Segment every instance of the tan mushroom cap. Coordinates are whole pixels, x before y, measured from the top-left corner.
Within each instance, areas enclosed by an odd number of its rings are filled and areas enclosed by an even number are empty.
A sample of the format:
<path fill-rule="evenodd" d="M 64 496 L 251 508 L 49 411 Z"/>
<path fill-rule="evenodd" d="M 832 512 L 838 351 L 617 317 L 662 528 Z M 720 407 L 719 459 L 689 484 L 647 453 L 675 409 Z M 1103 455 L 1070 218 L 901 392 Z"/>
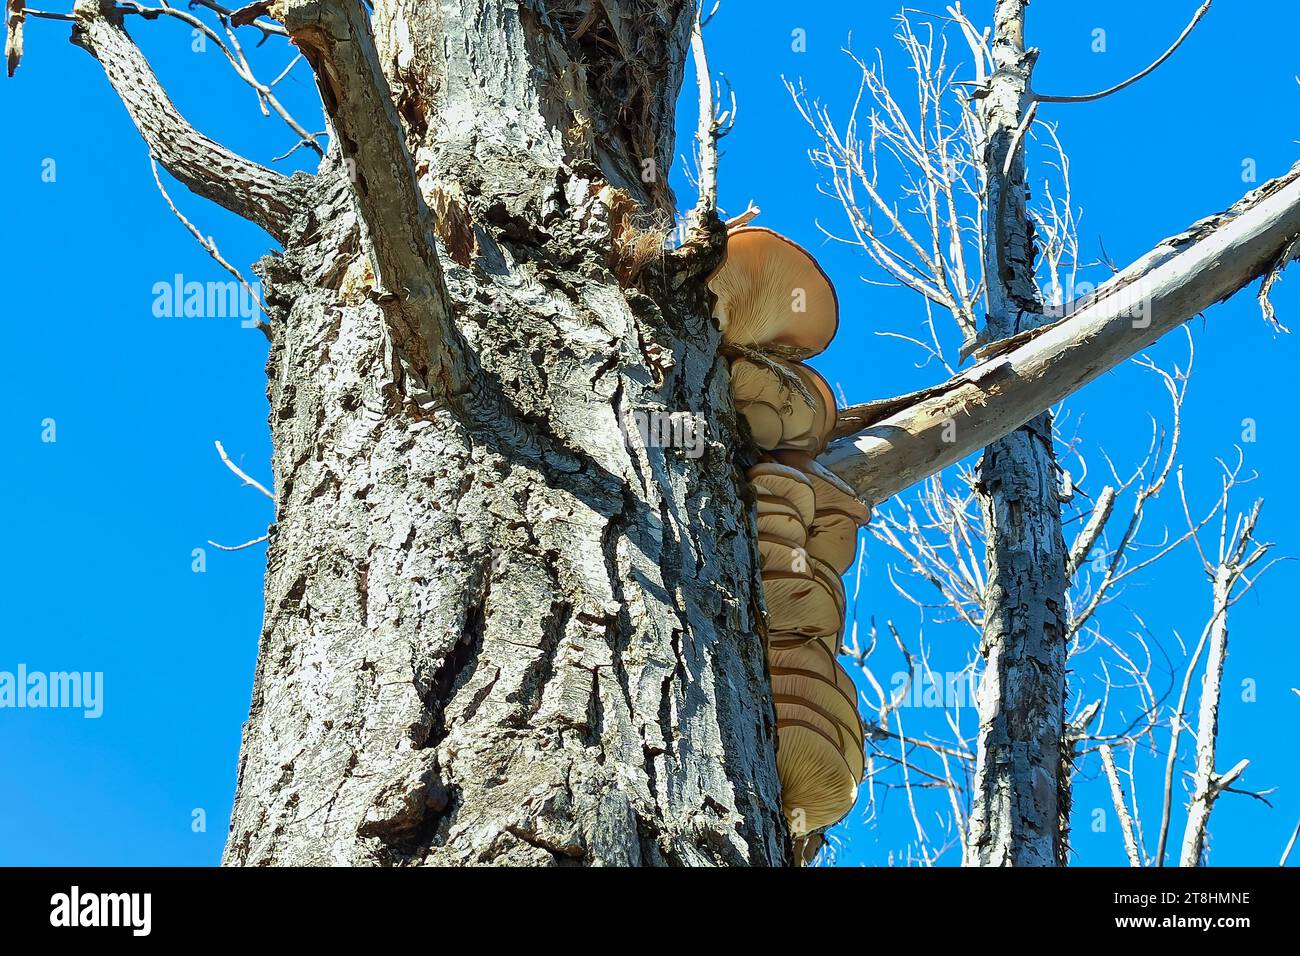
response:
<path fill-rule="evenodd" d="M 851 810 L 857 795 L 858 780 L 843 755 L 832 730 L 815 712 L 803 707 L 778 705 L 776 709 L 777 721 L 777 768 L 782 787 L 782 807 L 795 837 L 838 822 Z"/>
<path fill-rule="evenodd" d="M 833 725 L 833 735 L 846 762 L 855 774 L 855 780 L 860 781 L 865 768 L 864 732 L 856 701 L 857 691 L 851 677 L 825 647 L 818 641 L 800 647 L 769 652 L 769 663 L 774 700 L 779 710 L 786 705 L 799 705 L 812 710 Z"/>
<path fill-rule="evenodd" d="M 806 546 L 807 554 L 833 568 L 839 574 L 845 574 L 853 563 L 857 554 L 859 526 L 855 520 L 842 513 L 834 511 L 827 511 L 817 514 L 809 528 Z"/>
<path fill-rule="evenodd" d="M 742 408 L 737 409 L 749 425 L 754 442 L 759 448 L 767 450 L 777 448 L 781 443 L 784 427 L 784 423 L 782 417 L 777 409 L 764 403 L 752 403 Z"/>
<path fill-rule="evenodd" d="M 805 525 L 811 524 L 815 514 L 815 495 L 812 483 L 802 471 L 777 462 L 760 462 L 749 469 L 745 475 L 760 498 L 781 500 L 794 508 L 803 518 Z"/>
<path fill-rule="evenodd" d="M 769 645 L 774 648 L 796 646 L 812 641 L 822 641 L 833 651 L 837 649 L 844 626 L 843 588 L 838 578 L 828 579 L 818 563 L 810 559 L 809 564 L 813 574 L 776 571 L 764 572 L 762 579 L 765 601 L 768 612 Z"/>
<path fill-rule="evenodd" d="M 758 542 L 762 575 L 779 574 L 798 575 L 810 580 L 813 576 L 813 570 L 806 546 L 771 536 L 759 535 Z"/>
<path fill-rule="evenodd" d="M 729 232 L 725 260 L 707 282 L 717 300 L 714 311 L 725 342 L 747 346 L 778 345 L 792 350 L 794 357 L 806 358 L 823 351 L 834 337 L 838 324 L 838 302 L 833 286 L 813 257 L 798 245 L 772 231 L 757 227 L 742 227 Z"/>
<path fill-rule="evenodd" d="M 794 450 L 780 450 L 770 453 L 772 459 L 801 471 L 808 477 L 814 489 L 817 513 L 838 512 L 851 518 L 859 525 L 866 525 L 870 518 L 870 508 L 859 499 L 847 484 L 815 460 L 814 456 L 806 452 Z"/>
<path fill-rule="evenodd" d="M 772 359 L 773 365 L 799 381 L 812 402 L 771 366 L 740 357 L 731 364 L 732 386 L 737 410 L 749 423 L 756 444 L 764 450 L 787 449 L 818 453 L 825 447 L 835 423 L 836 405 L 832 391 L 822 376 L 806 365 Z M 774 429 L 771 423 L 774 413 L 780 420 L 780 436 L 773 441 Z"/>
<path fill-rule="evenodd" d="M 806 548 L 808 524 L 805 514 L 785 499 L 758 495 L 756 501 L 758 535 L 760 539 L 767 538 L 789 543 L 796 547 Z"/>

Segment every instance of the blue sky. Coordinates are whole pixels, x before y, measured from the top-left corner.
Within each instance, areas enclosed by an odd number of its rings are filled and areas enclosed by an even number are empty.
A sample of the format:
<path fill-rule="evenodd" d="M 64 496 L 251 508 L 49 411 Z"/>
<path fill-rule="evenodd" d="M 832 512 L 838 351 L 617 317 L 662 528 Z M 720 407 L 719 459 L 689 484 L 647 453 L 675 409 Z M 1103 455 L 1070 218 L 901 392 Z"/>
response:
<path fill-rule="evenodd" d="M 93 721 L 72 710 L 0 711 L 0 740 L 10 784 L 0 790 L 0 864 L 210 864 L 218 861 L 233 793 L 240 729 L 247 710 L 261 616 L 263 550 L 219 553 L 205 542 L 239 543 L 264 533 L 271 503 L 233 478 L 215 456 L 216 439 L 259 480 L 270 481 L 263 337 L 232 319 L 157 318 L 152 314 L 154 284 L 178 274 L 203 281 L 226 278 L 176 221 L 152 183 L 146 152 L 93 60 L 66 42 L 66 24 L 29 23 L 26 57 L 16 78 L 0 84 L 6 135 L 0 158 L 11 218 L 0 239 L 8 297 L 0 422 L 9 614 L 0 630 L 0 670 L 104 672 L 105 713 Z M 1129 91 L 1094 104 L 1044 107 L 1070 154 L 1086 260 L 1104 248 L 1120 264 L 1243 194 L 1242 163 L 1254 159 L 1260 182 L 1288 169 L 1295 157 L 1297 23 L 1288 4 L 1221 0 L 1174 59 Z M 891 395 L 936 381 L 940 370 L 916 367 L 916 350 L 876 331 L 916 332 L 923 316 L 913 295 L 861 282 L 879 276 L 863 255 L 823 242 L 815 222 L 838 228 L 839 208 L 815 190 L 819 178 L 805 154 L 812 141 L 780 83 L 784 73 L 842 112 L 856 88 L 856 69 L 839 50 L 849 39 L 860 54 L 880 47 L 892 58 L 893 3 L 823 4 L 802 8 L 761 0 L 728 0 L 708 32 L 713 67 L 727 75 L 740 100 L 740 125 L 723 143 L 721 202 L 734 214 L 753 198 L 764 210 L 760 221 L 813 249 L 839 289 L 843 313 L 839 338 L 815 364 L 854 401 Z M 1275 863 L 1300 811 L 1300 771 L 1295 752 L 1300 661 L 1290 610 L 1298 569 L 1284 563 L 1234 610 L 1219 766 L 1250 757 L 1246 786 L 1267 790 L 1275 807 L 1229 794 L 1215 811 L 1212 863 Z M 1234 454 L 1246 417 L 1257 422 L 1257 441 L 1241 446 L 1260 477 L 1236 502 L 1267 499 L 1260 533 L 1287 554 L 1300 554 L 1300 525 L 1290 499 L 1297 431 L 1287 394 L 1300 343 L 1269 331 L 1247 293 L 1196 320 L 1197 366 L 1185 413 L 1184 460 L 1193 497 L 1214 493 L 1213 457 Z M 1029 41 L 1042 50 L 1035 85 L 1046 93 L 1090 92 L 1127 77 L 1164 49 L 1199 5 L 1193 0 L 1138 4 L 1101 0 L 1087 5 L 1042 3 L 1031 7 Z M 186 28 L 162 22 L 132 26 L 179 106 L 196 126 L 233 148 L 268 163 L 293 142 L 288 130 L 267 119 L 215 51 L 193 52 Z M 1148 409 L 1165 409 L 1151 376 L 1126 366 L 1067 403 L 1090 441 L 1127 463 L 1146 445 Z M 1208 608 L 1209 588 L 1188 551 L 1164 564 L 1123 597 L 1174 650 L 1173 632 L 1197 635 Z M 912 822 L 892 793 L 873 822 L 858 809 L 838 831 L 845 863 L 884 864 L 913 838 Z M 271 247 L 266 235 L 171 184 L 173 199 L 242 268 Z M 1075 846 L 1080 863 L 1123 863 L 1119 832 L 1093 833 L 1090 812 L 1107 804 L 1094 767 L 1085 766 L 1076 794 Z M 873 545 L 859 613 L 915 630 L 916 613 L 893 596 L 884 573 L 886 555 Z M 306 124 L 321 128 L 309 76 L 299 70 L 280 87 Z M 959 662 L 970 650 L 969 636 L 956 628 L 927 628 L 937 658 Z M 1300 327 L 1300 280 L 1287 276 L 1274 299 L 1283 320 Z M 289 57 L 269 44 L 253 61 L 273 76 Z M 1152 353 L 1165 361 L 1182 357 L 1181 336 Z M 688 135 L 694 124 L 689 90 L 679 125 Z M 1237 686 L 1255 680 L 1256 701 L 1238 701 Z M 206 571 L 193 571 L 193 549 L 206 548 Z M 1091 52 L 1097 28 L 1106 30 L 1107 52 Z M 791 50 L 795 29 L 806 31 L 807 52 Z M 981 20 L 991 3 L 969 0 L 965 6 Z M 690 205 L 689 186 L 674 172 L 680 202 Z M 55 420 L 57 442 L 41 441 L 46 419 Z M 886 676 L 898 667 L 882 655 L 876 673 Z M 1138 778 L 1149 807 L 1155 780 Z M 194 810 L 204 810 L 207 829 L 195 832 Z"/>

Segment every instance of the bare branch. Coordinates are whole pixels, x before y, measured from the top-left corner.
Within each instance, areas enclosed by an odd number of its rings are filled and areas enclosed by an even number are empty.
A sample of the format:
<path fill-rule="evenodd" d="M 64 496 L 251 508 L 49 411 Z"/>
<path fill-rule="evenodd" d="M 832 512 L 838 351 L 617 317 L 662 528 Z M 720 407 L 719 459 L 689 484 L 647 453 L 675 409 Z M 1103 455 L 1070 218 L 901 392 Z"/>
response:
<path fill-rule="evenodd" d="M 1256 542 L 1253 537 L 1263 501 L 1257 501 L 1249 513 L 1237 516 L 1231 537 L 1225 540 L 1221 535 L 1220 560 L 1212 575 L 1213 613 L 1209 626 L 1208 654 L 1202 685 L 1197 732 L 1197 759 L 1192 785 L 1192 794 L 1180 857 L 1181 866 L 1199 866 L 1203 862 L 1210 815 L 1218 797 L 1229 790 L 1250 762 L 1244 758 L 1222 775 L 1215 770 L 1222 684 L 1228 645 L 1228 610 L 1234 600 L 1234 589 L 1244 580 L 1244 572 L 1270 549 L 1270 545 Z M 1227 493 L 1226 489 L 1222 499 L 1226 518 Z"/>
<path fill-rule="evenodd" d="M 698 106 L 699 114 L 696 140 L 699 167 L 698 186 L 698 199 L 692 215 L 694 226 L 699 227 L 711 216 L 716 214 L 718 199 L 718 141 L 721 129 L 716 117 L 713 93 L 713 82 L 708 63 L 703 36 L 704 15 L 701 6 L 697 6 L 691 42 L 698 89 Z"/>
<path fill-rule="evenodd" d="M 213 442 L 223 462 L 235 475 L 241 479 L 244 485 L 255 489 L 273 501 L 275 497 L 264 485 L 252 478 L 232 462 L 220 441 Z"/>
<path fill-rule="evenodd" d="M 1128 812 L 1125 794 L 1117 773 L 1111 746 L 1106 744 L 1099 748 L 1103 765 L 1110 787 L 1113 801 L 1119 820 L 1130 865 L 1134 867 L 1142 867 L 1141 855 L 1134 835 L 1132 821 Z"/>
<path fill-rule="evenodd" d="M 251 547 L 269 540 L 269 534 L 267 534 L 238 545 L 232 546 L 223 545 L 214 541 L 209 539 L 207 543 L 212 546 L 224 551 L 228 551 L 232 552 L 242 550 Z"/>
<path fill-rule="evenodd" d="M 1067 561 L 1067 577 L 1072 578 L 1095 544 L 1111 515 L 1116 499 L 1116 490 L 1108 484 L 1101 492 L 1085 526 L 1074 540 Z"/>
<path fill-rule="evenodd" d="M 1074 96 L 1052 96 L 1033 93 L 1037 102 L 1058 103 L 1079 103 L 1095 101 L 1118 92 L 1136 83 L 1154 71 L 1176 52 L 1210 8 L 1212 0 L 1207 0 L 1196 12 L 1188 25 L 1169 49 L 1154 62 L 1142 71 L 1119 84 L 1098 93 Z"/>
<path fill-rule="evenodd" d="M 856 410 L 857 423 L 867 425 L 856 437 L 839 439 L 822 455 L 821 462 L 853 486 L 866 502 L 876 504 L 1003 436 L 1218 301 L 1230 296 L 1261 275 L 1300 231 L 1300 168 L 1299 164 L 1286 175 L 1254 191 L 1230 209 L 1167 241 L 1108 282 L 1057 323 L 1018 334 L 997 345 L 983 362 L 937 387 L 877 404 L 878 419 Z"/>
<path fill-rule="evenodd" d="M 181 116 L 166 94 L 148 62 L 122 26 L 123 13 L 108 0 L 76 0 L 72 40 L 97 59 L 156 160 L 190 190 L 255 223 L 279 240 L 285 239 L 299 203 L 299 192 L 290 179 L 233 153 L 197 131 Z"/>
<path fill-rule="evenodd" d="M 1282 868 L 1286 866 L 1290 855 L 1300 835 L 1300 822 L 1299 821 L 1294 829 L 1288 842 L 1283 851 L 1278 865 Z"/>
<path fill-rule="evenodd" d="M 163 184 L 158 169 L 158 164 L 151 153 L 150 162 L 154 180 L 167 205 L 176 217 L 214 261 L 237 280 L 248 295 L 264 309 L 260 297 L 240 272 L 221 255 L 213 239 L 204 235 L 176 206 Z M 259 318 L 255 324 L 269 340 L 271 335 L 269 326 Z"/>

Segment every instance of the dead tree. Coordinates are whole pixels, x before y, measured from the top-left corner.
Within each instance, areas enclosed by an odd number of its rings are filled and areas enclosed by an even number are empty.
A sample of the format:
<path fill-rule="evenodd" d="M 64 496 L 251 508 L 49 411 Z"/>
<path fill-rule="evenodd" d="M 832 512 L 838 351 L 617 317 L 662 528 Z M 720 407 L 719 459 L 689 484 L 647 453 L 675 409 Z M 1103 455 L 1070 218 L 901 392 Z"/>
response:
<path fill-rule="evenodd" d="M 847 240 L 862 247 L 888 277 L 925 299 L 928 335 L 914 341 L 960 380 L 935 331 L 933 310 L 945 310 L 964 339 L 959 357 L 1003 352 L 1050 332 L 1062 292 L 1079 265 L 1066 159 L 1053 128 L 1036 120 L 1040 104 L 1089 101 L 1125 88 L 1172 55 L 1210 6 L 1201 8 L 1176 43 L 1149 70 L 1110 90 L 1088 97 L 1043 96 L 1031 87 L 1038 52 L 1025 45 L 1026 2 L 1007 0 L 995 4 L 992 28 L 980 31 L 956 3 L 940 19 L 959 27 L 974 66 L 970 83 L 955 83 L 945 34 L 930 22 L 922 36 L 902 14 L 898 33 L 917 92 L 915 113 L 901 107 L 902 89 L 891 89 L 880 64 L 864 64 L 853 114 L 839 124 L 800 87 L 790 86 L 801 112 L 820 140 L 812 159 L 828 171 L 830 190 L 844 208 L 853 233 Z M 1071 747 L 1065 716 L 1065 668 L 1068 642 L 1094 609 L 1072 621 L 1066 597 L 1071 560 L 1061 531 L 1060 488 L 1051 419 L 1041 401 L 1036 415 L 1015 415 L 1014 430 L 985 447 L 973 485 L 983 515 L 986 576 L 980 580 L 982 679 L 974 806 L 970 822 L 971 863 L 982 865 L 1050 865 L 1066 861 Z M 868 461 L 877 448 L 897 466 L 916 428 L 930 433 L 917 451 L 919 472 L 933 473 L 936 457 L 947 465 L 981 446 L 967 440 L 969 420 L 953 414 L 939 387 L 894 406 L 879 402 L 843 413 L 844 428 L 860 434 L 826 456 L 871 501 L 882 501 L 898 488 L 872 487 L 865 473 L 884 478 Z M 1057 157 L 1063 194 L 1031 205 L 1025 154 L 1036 129 L 1043 129 Z M 1108 283 L 1095 299 L 1113 296 L 1114 318 L 1140 328 L 1147 320 L 1144 283 L 1153 260 Z M 974 387 L 959 404 L 1002 390 L 995 363 L 985 363 L 966 373 Z M 899 167 L 905 185 L 897 199 L 881 192 L 881 167 Z M 1007 355 L 1006 378 L 1025 384 L 1028 354 Z M 918 400 L 936 399 L 921 416 Z M 906 420 L 889 414 L 904 405 Z"/>
<path fill-rule="evenodd" d="M 157 163 L 190 190 L 263 227 L 280 248 L 258 262 L 269 322 L 268 385 L 276 515 L 268 540 L 264 622 L 226 863 L 784 864 L 791 858 L 779 798 L 752 512 L 737 465 L 749 453 L 736 422 L 705 281 L 724 254 L 725 228 L 708 202 L 684 245 L 661 248 L 677 203 L 666 185 L 675 134 L 674 108 L 698 11 L 693 0 L 567 1 L 270 0 L 234 10 L 203 0 L 195 9 L 77 0 L 69 13 L 7 5 L 11 73 L 33 19 L 50 20 L 97 60 Z M 1288 258 L 1300 225 L 1300 187 L 1290 175 L 1151 254 L 1062 322 L 987 343 L 989 358 L 941 386 L 845 418 L 842 442 L 824 459 L 874 503 L 1014 431 L 1075 388 Z M 279 116 L 273 86 L 250 72 L 236 37 L 288 38 L 314 72 L 330 127 L 327 145 L 283 115 L 296 148 L 324 152 L 316 173 L 286 176 L 229 150 L 196 130 L 175 107 L 127 30 L 153 20 L 201 17 L 257 100 Z M 699 457 L 644 442 L 628 423 L 645 411 L 696 415 L 709 439 Z M 1116 313 L 1118 288 L 1146 293 L 1154 308 L 1151 326 L 1138 329 Z M 1008 108 L 1015 77 L 1001 75 L 989 95 Z M 942 443 L 938 429 L 953 420 L 959 441 Z M 706 149 L 716 117 L 701 117 Z"/>

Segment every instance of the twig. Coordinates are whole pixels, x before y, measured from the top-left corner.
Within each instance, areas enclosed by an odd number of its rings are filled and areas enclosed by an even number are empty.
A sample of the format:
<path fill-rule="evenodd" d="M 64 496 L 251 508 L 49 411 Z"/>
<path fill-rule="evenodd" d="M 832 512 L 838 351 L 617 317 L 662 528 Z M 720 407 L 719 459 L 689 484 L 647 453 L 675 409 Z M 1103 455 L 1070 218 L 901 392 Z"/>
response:
<path fill-rule="evenodd" d="M 239 545 L 231 546 L 223 545 L 210 539 L 208 540 L 208 544 L 221 550 L 230 552 L 242 550 L 251 547 L 269 540 L 269 533 Z"/>
<path fill-rule="evenodd" d="M 231 461 L 221 442 L 217 440 L 214 444 L 223 463 L 238 477 L 243 481 L 244 485 L 252 487 L 273 501 L 275 500 L 274 495 L 263 485 L 248 475 Z"/>
<path fill-rule="evenodd" d="M 1282 868 L 1286 866 L 1290 855 L 1300 835 L 1300 822 L 1298 822 L 1283 852 L 1278 865 Z"/>
<path fill-rule="evenodd" d="M 210 238 L 203 235 L 179 210 L 163 185 L 155 158 L 150 151 L 150 163 L 155 182 L 167 205 L 182 224 L 194 237 L 200 245 L 217 263 L 237 280 L 246 292 L 264 312 L 265 308 L 259 296 L 239 271 L 220 254 L 214 241 Z M 270 341 L 271 331 L 269 325 L 259 317 L 255 324 Z"/>
<path fill-rule="evenodd" d="M 1051 103 L 1079 103 L 1095 101 L 1118 92 L 1139 81 L 1154 71 L 1175 53 L 1210 8 L 1212 0 L 1208 0 L 1197 10 L 1191 21 L 1171 47 L 1159 58 L 1144 70 L 1115 86 L 1097 93 L 1075 96 L 1052 96 L 1033 93 L 1035 101 Z"/>

